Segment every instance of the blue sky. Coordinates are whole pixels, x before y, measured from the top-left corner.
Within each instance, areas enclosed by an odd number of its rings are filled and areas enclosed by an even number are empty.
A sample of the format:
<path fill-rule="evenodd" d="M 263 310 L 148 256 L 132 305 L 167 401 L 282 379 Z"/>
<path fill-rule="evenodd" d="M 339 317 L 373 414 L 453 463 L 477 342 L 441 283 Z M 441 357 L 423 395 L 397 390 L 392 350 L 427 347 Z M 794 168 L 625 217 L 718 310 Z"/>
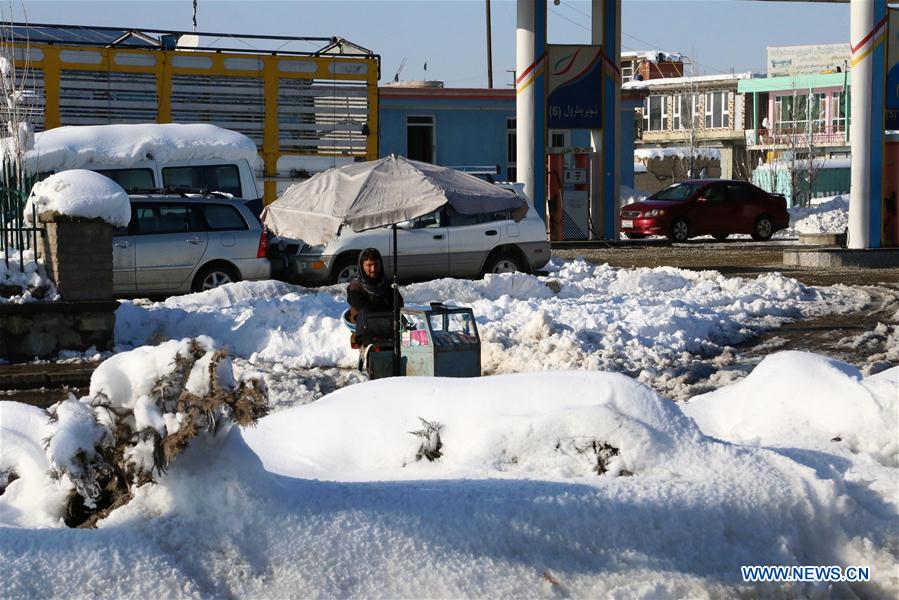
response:
<path fill-rule="evenodd" d="M 202 31 L 305 36 L 341 36 L 376 51 L 382 58 L 382 81 L 390 80 L 405 57 L 401 79 L 440 79 L 451 87 L 486 87 L 485 0 L 352 1 L 332 0 L 325 1 L 199 0 L 198 29 Z M 623 0 L 622 47 L 626 50 L 664 49 L 692 55 L 700 73 L 752 71 L 764 72 L 767 46 L 849 42 L 849 4 L 720 0 Z M 16 20 L 21 20 L 22 4 L 30 22 L 191 30 L 192 0 L 129 0 L 85 1 L 16 0 L 3 6 L 4 18 L 8 18 L 10 3 Z M 494 86 L 503 87 L 511 82 L 514 62 L 515 0 L 492 0 Z M 562 0 L 558 6 L 548 1 L 550 43 L 589 43 L 589 1 Z M 315 50 L 312 45 L 295 49 Z"/>

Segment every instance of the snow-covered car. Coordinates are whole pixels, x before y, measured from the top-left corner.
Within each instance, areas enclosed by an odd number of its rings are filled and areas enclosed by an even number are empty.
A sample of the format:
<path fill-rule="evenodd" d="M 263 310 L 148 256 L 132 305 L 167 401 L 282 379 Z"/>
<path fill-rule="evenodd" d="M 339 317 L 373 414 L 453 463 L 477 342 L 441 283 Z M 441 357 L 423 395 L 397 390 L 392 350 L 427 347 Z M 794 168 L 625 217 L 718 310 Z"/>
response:
<path fill-rule="evenodd" d="M 25 161 L 40 179 L 69 169 L 84 169 L 97 172 L 115 181 L 128 193 L 167 189 L 216 191 L 244 199 L 257 216 L 262 208 L 261 195 L 252 169 L 258 160 L 256 143 L 243 134 L 208 124 L 153 124 L 121 124 L 59 127 L 35 134 L 34 148 L 25 153 Z"/>
<path fill-rule="evenodd" d="M 531 206 L 523 219 L 515 222 L 510 211 L 476 215 L 464 215 L 445 207 L 427 215 L 398 224 L 397 245 L 399 275 L 404 280 L 426 280 L 444 277 L 473 278 L 487 273 L 532 272 L 541 268 L 551 259 L 551 252 L 544 223 Z M 288 276 L 304 284 L 317 285 L 347 282 L 358 273 L 357 261 L 360 251 L 369 247 L 377 248 L 384 257 L 386 274 L 392 276 L 392 245 L 390 228 L 382 228 L 357 232 L 344 228 L 335 239 L 323 246 L 311 246 L 295 242 L 282 243 L 285 249 L 282 256 L 287 265 Z M 503 188 L 510 189 L 523 196 L 520 184 L 499 184 Z"/>
<path fill-rule="evenodd" d="M 773 233 L 789 226 L 789 217 L 784 196 L 769 193 L 749 183 L 730 180 L 705 180 L 699 179 L 675 183 L 638 202 L 622 207 L 620 214 L 621 231 L 629 238 L 636 239 L 652 235 L 664 235 L 676 242 L 683 242 L 691 237 L 711 234 L 715 239 L 722 240 L 732 234 L 751 234 L 754 240 L 762 241 L 770 239 Z"/>
<path fill-rule="evenodd" d="M 152 295 L 204 291 L 233 281 L 269 279 L 272 265 L 267 257 L 267 236 L 259 220 L 241 199 L 233 199 L 220 194 L 201 196 L 131 195 L 131 221 L 127 227 L 115 229 L 113 236 L 113 281 L 115 293 L 125 295 Z"/>

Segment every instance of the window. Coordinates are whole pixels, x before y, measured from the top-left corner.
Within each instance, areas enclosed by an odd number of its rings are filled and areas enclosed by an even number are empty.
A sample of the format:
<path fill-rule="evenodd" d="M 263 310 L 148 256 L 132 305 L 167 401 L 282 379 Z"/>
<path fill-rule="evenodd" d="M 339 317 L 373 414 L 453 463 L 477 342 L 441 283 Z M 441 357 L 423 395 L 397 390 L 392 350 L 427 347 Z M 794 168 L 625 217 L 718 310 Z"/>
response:
<path fill-rule="evenodd" d="M 238 197 L 242 196 L 238 166 L 230 165 L 216 165 L 177 167 L 167 167 L 162 170 L 163 183 L 165 187 L 187 188 L 193 190 L 200 190 L 222 192 Z"/>
<path fill-rule="evenodd" d="M 177 233 L 203 229 L 196 224 L 195 217 L 189 207 L 182 205 L 161 205 L 159 206 L 138 206 L 134 212 L 137 220 L 137 233 L 142 235 L 151 234 Z"/>
<path fill-rule="evenodd" d="M 775 102 L 776 114 L 776 127 L 783 131 L 793 131 L 797 132 L 812 131 L 823 131 L 826 121 L 826 94 L 820 93 L 806 93 L 802 92 L 778 97 Z"/>
<path fill-rule="evenodd" d="M 621 72 L 622 78 L 622 82 L 625 83 L 633 80 L 634 72 L 634 61 L 629 60 L 627 61 L 622 61 Z"/>
<path fill-rule="evenodd" d="M 660 131 L 667 130 L 667 110 L 668 96 L 654 95 L 647 97 L 644 101 L 644 131 Z"/>
<path fill-rule="evenodd" d="M 811 131 L 820 132 L 825 130 L 826 120 L 826 94 L 822 93 L 809 93 L 807 98 L 808 110 L 808 125 Z"/>
<path fill-rule="evenodd" d="M 727 197 L 725 184 L 712 184 L 702 192 L 702 197 L 711 202 L 719 202 L 724 201 Z"/>
<path fill-rule="evenodd" d="M 723 128 L 730 127 L 729 108 L 730 92 L 726 91 L 721 91 L 717 92 L 709 92 L 705 94 L 705 128 Z"/>
<path fill-rule="evenodd" d="M 841 92 L 834 92 L 833 94 L 832 113 L 831 111 L 832 117 L 831 124 L 834 131 L 845 131 L 847 123 L 846 117 L 848 112 L 849 95 Z"/>
<path fill-rule="evenodd" d="M 407 116 L 407 158 L 429 163 L 433 163 L 435 159 L 434 152 L 434 116 Z"/>
<path fill-rule="evenodd" d="M 475 215 L 461 214 L 456 212 L 450 208 L 447 213 L 449 227 L 456 227 L 481 224 L 499 221 L 509 220 L 513 219 L 511 211 L 500 211 L 491 213 L 473 214 Z"/>
<path fill-rule="evenodd" d="M 248 226 L 236 208 L 226 205 L 202 205 L 202 211 L 209 229 L 214 230 L 247 230 Z"/>
<path fill-rule="evenodd" d="M 698 123 L 694 121 L 699 105 L 699 94 L 676 94 L 673 99 L 673 130 L 690 129 L 694 126 L 698 126 Z"/>
<path fill-rule="evenodd" d="M 652 195 L 648 198 L 655 200 L 678 201 L 689 198 L 700 188 L 702 184 L 694 183 L 675 183 Z"/>
<path fill-rule="evenodd" d="M 757 195 L 755 189 L 745 184 L 728 184 L 728 197 L 729 201 L 737 203 L 744 203 L 753 202 L 756 198 Z"/>
<path fill-rule="evenodd" d="M 550 147 L 557 148 L 566 148 L 570 146 L 570 131 L 550 130 L 548 134 L 550 142 Z"/>
<path fill-rule="evenodd" d="M 96 172 L 111 179 L 120 185 L 126 192 L 130 192 L 138 190 L 153 190 L 156 186 L 152 170 L 147 168 L 139 169 L 120 169 L 98 170 Z"/>
<path fill-rule="evenodd" d="M 507 181 L 513 182 L 516 181 L 517 174 L 516 170 L 517 150 L 516 125 L 516 119 L 510 117 L 507 121 Z"/>
<path fill-rule="evenodd" d="M 443 211 L 442 209 L 404 222 L 401 229 L 411 229 L 434 228 L 445 226 Z"/>

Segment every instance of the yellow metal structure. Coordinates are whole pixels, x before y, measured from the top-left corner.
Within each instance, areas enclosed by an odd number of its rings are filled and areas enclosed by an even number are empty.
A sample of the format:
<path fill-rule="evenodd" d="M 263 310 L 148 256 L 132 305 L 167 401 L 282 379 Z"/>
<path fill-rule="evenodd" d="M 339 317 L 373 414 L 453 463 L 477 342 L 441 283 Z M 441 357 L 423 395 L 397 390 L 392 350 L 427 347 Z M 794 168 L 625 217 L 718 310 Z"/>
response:
<path fill-rule="evenodd" d="M 24 69 L 33 80 L 33 89 L 44 111 L 34 119 L 37 131 L 68 125 L 144 122 L 207 122 L 244 133 L 256 142 L 263 162 L 264 200 L 267 204 L 275 199 L 277 181 L 291 178 L 279 171 L 279 160 L 289 157 L 340 157 L 344 160 L 375 160 L 378 155 L 378 96 L 379 58 L 375 55 L 301 55 L 272 52 L 220 52 L 189 49 L 177 49 L 81 46 L 30 42 L 13 44 L 17 70 Z"/>

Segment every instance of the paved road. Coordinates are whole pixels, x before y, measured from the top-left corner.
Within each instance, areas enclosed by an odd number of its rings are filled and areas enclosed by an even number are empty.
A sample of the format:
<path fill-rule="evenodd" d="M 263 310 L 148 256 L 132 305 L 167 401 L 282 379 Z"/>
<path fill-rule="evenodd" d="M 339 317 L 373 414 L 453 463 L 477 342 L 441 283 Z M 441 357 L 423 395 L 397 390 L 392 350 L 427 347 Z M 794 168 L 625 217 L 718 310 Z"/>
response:
<path fill-rule="evenodd" d="M 783 266 L 783 252 L 785 248 L 792 249 L 807 248 L 793 241 L 758 243 L 739 240 L 721 242 L 698 240 L 682 244 L 673 244 L 659 241 L 618 243 L 613 246 L 577 247 L 561 247 L 554 245 L 552 254 L 569 259 L 580 256 L 592 263 L 606 263 L 618 267 L 646 267 L 669 266 L 695 270 L 715 270 L 727 275 L 752 277 L 771 272 L 779 272 L 808 285 L 831 285 L 840 283 L 848 285 L 865 285 L 899 283 L 899 268 L 803 269 Z"/>

